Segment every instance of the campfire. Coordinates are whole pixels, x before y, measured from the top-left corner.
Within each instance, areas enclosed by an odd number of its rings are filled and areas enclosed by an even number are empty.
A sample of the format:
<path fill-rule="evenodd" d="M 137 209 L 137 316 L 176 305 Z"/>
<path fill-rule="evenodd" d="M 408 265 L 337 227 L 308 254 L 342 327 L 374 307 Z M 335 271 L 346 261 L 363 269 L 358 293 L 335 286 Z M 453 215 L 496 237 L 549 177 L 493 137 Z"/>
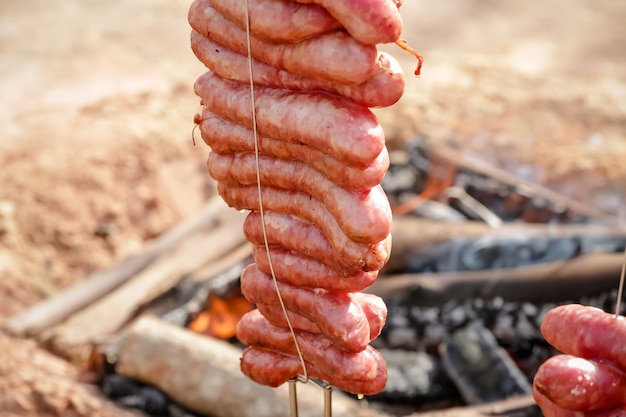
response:
<path fill-rule="evenodd" d="M 449 415 L 483 416 L 488 415 L 541 416 L 530 395 L 532 377 L 541 363 L 557 352 L 545 343 L 538 330 L 544 314 L 557 304 L 577 302 L 613 311 L 616 303 L 616 290 L 626 239 L 626 230 L 611 222 L 606 214 L 534 184 L 517 182 L 493 168 L 467 163 L 450 149 L 417 140 L 393 157 L 390 171 L 383 184 L 398 213 L 394 221 L 394 252 L 380 279 L 366 291 L 382 296 L 389 307 L 387 323 L 373 345 L 382 352 L 389 366 L 389 382 L 382 393 L 359 400 L 350 394 L 334 398 L 335 415 L 375 415 L 412 416 Z M 238 362 L 242 346 L 235 337 L 238 318 L 255 307 L 242 296 L 238 280 L 243 268 L 251 262 L 250 250 L 240 230 L 244 214 L 234 212 L 215 199 L 201 212 L 160 238 L 142 253 L 9 320 L 5 326 L 14 333 L 34 336 L 59 354 L 79 364 L 94 375 L 104 393 L 123 406 L 139 408 L 154 415 L 195 416 L 257 415 L 262 403 L 269 415 L 286 415 L 288 408 L 286 390 L 258 386 L 240 375 Z M 322 392 L 314 387 L 305 387 L 300 394 L 304 399 L 302 414 L 319 414 Z"/>

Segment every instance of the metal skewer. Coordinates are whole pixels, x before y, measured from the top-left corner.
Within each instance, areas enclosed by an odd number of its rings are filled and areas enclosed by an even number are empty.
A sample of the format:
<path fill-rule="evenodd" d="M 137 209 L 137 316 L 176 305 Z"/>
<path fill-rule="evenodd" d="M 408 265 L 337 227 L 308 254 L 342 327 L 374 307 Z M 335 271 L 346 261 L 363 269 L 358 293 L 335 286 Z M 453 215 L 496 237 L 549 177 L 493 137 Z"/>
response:
<path fill-rule="evenodd" d="M 323 386 L 324 392 L 324 417 L 332 417 L 332 393 L 333 387 L 329 384 L 325 383 L 324 388 Z"/>
<path fill-rule="evenodd" d="M 298 417 L 297 383 L 300 382 L 307 383 L 308 381 L 301 380 L 300 377 L 295 377 L 288 380 L 289 394 L 290 417 Z M 323 389 L 324 395 L 324 408 L 323 415 L 325 417 L 332 417 L 332 396 L 333 386 L 324 381 L 320 384 L 316 383 L 314 384 L 318 386 Z"/>
<path fill-rule="evenodd" d="M 289 389 L 289 397 L 290 413 L 290 417 L 298 417 L 298 412 L 297 389 L 297 378 L 293 378 L 288 381 Z"/>

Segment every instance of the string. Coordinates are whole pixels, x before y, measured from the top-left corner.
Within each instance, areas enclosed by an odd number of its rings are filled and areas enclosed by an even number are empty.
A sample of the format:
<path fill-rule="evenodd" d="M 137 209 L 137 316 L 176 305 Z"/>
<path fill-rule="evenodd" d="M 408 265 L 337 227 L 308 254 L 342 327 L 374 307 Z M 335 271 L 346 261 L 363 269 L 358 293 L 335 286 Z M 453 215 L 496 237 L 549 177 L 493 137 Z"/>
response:
<path fill-rule="evenodd" d="M 617 319 L 620 314 L 620 309 L 621 301 L 623 293 L 625 279 L 626 271 L 626 248 L 625 246 L 624 255 L 624 261 L 622 266 L 620 279 L 616 304 L 615 318 Z"/>
<path fill-rule="evenodd" d="M 279 302 L 293 339 L 297 353 L 303 369 L 303 382 L 308 382 L 308 377 L 306 365 L 294 330 L 282 297 L 274 269 L 271 257 L 265 222 L 261 188 L 261 178 L 259 156 L 259 150 L 255 98 L 253 76 L 251 46 L 249 7 L 249 1 L 245 0 L 245 5 L 246 31 L 249 75 L 252 112 L 253 131 L 257 182 L 257 186 L 259 205 L 259 211 L 261 220 L 263 237 L 270 270 L 277 296 Z"/>

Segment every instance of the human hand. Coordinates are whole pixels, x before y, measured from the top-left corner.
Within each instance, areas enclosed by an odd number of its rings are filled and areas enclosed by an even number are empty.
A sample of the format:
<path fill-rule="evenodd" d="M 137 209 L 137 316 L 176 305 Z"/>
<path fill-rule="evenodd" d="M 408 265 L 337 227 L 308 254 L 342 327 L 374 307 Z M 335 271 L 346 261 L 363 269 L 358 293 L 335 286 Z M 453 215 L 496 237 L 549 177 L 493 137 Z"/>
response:
<path fill-rule="evenodd" d="M 533 395 L 545 417 L 626 417 L 626 317 L 618 317 L 593 307 L 572 304 L 554 308 L 545 315 L 541 328 L 544 339 L 564 354 L 552 357 L 540 367 L 533 381 Z"/>

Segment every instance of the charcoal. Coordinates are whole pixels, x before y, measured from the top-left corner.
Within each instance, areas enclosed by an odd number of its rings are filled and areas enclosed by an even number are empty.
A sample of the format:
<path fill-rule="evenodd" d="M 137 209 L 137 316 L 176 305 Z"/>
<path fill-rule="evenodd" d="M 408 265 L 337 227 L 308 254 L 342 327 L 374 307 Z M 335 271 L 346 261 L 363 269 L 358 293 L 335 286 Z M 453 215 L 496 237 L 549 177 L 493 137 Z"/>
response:
<path fill-rule="evenodd" d="M 458 396 L 454 386 L 446 376 L 438 360 L 433 356 L 421 351 L 409 351 L 397 349 L 391 350 L 381 348 L 381 353 L 387 362 L 388 372 L 388 382 L 383 392 L 367 398 L 378 401 L 383 401 L 419 403 Z"/>
<path fill-rule="evenodd" d="M 413 328 L 405 326 L 406 327 L 394 327 L 389 330 L 386 335 L 385 338 L 387 342 L 387 346 L 393 347 L 399 349 L 405 348 L 409 348 L 417 346 L 419 342 L 419 338 L 417 330 Z"/>
<path fill-rule="evenodd" d="M 191 412 L 178 405 L 175 403 L 170 403 L 167 408 L 169 417 L 198 417 L 198 415 Z"/>
<path fill-rule="evenodd" d="M 479 322 L 473 322 L 464 328 L 453 333 L 441 346 L 440 350 L 444 367 L 464 399 L 469 404 L 479 404 L 492 401 L 503 400 L 518 395 L 527 395 L 532 392 L 532 388 L 526 377 L 519 369 L 504 350 L 498 344 L 493 334 Z"/>
<path fill-rule="evenodd" d="M 501 312 L 497 317 L 494 325 L 492 329 L 493 333 L 501 340 L 511 341 L 515 339 L 517 335 L 515 331 L 515 317 L 512 315 L 505 312 Z"/>
<path fill-rule="evenodd" d="M 136 394 L 139 390 L 139 384 L 133 380 L 121 375 L 112 373 L 110 374 L 105 374 L 101 384 L 101 388 L 105 396 L 113 399 Z"/>
<path fill-rule="evenodd" d="M 519 338 L 523 340 L 530 340 L 539 336 L 537 333 L 537 328 L 522 311 L 518 311 L 517 315 L 517 319 L 515 325 L 515 330 L 516 338 Z"/>
<path fill-rule="evenodd" d="M 471 319 L 470 314 L 471 310 L 462 305 L 457 304 L 449 307 L 447 312 L 444 308 L 445 315 L 445 319 L 444 323 L 448 328 L 453 330 L 455 329 L 464 327 Z"/>
<path fill-rule="evenodd" d="M 104 375 L 101 385 L 102 393 L 120 406 L 140 410 L 153 417 L 197 417 L 197 415 L 189 412 L 173 402 L 172 403 L 162 391 L 156 388 L 139 382 L 118 374 L 113 373 L 109 373 Z"/>
<path fill-rule="evenodd" d="M 580 224 L 588 224 L 597 220 L 588 214 L 579 213 L 558 198 L 554 198 L 545 188 L 531 183 L 521 184 L 513 177 L 505 179 L 498 177 L 498 168 L 489 166 L 486 172 L 479 167 L 483 164 L 460 163 L 450 154 L 440 152 L 430 147 L 428 138 L 420 137 L 406 142 L 404 157 L 393 162 L 390 167 L 389 181 L 383 183 L 383 187 L 390 195 L 393 203 L 399 188 L 417 194 L 424 190 L 430 178 L 442 179 L 452 175 L 452 186 L 462 189 L 469 195 L 487 208 L 502 221 L 509 222 L 522 221 L 530 223 Z M 457 199 L 450 199 L 448 204 L 467 219 L 482 220 L 471 210 L 466 210 Z M 408 176 L 411 172 L 415 173 L 412 181 Z M 399 180 L 398 172 L 402 172 L 402 180 Z"/>
<path fill-rule="evenodd" d="M 419 175 L 417 169 L 409 165 L 401 165 L 391 163 L 389 168 L 381 183 L 381 185 L 389 196 L 398 196 L 403 192 L 410 191 L 414 193 L 416 177 Z"/>
<path fill-rule="evenodd" d="M 115 399 L 115 402 L 119 405 L 129 408 L 136 408 L 152 415 L 165 416 L 169 415 L 168 408 L 169 401 L 163 392 L 155 388 L 146 386 L 140 388 L 136 394 L 122 397 Z"/>
<path fill-rule="evenodd" d="M 521 310 L 524 315 L 529 319 L 531 319 L 531 320 L 536 318 L 539 312 L 539 310 L 537 306 L 529 302 L 523 302 L 521 306 Z"/>
<path fill-rule="evenodd" d="M 428 326 L 424 329 L 423 336 L 423 340 L 415 346 L 418 347 L 422 347 L 422 345 L 426 348 L 431 348 L 440 344 L 443 339 L 445 338 L 448 333 L 448 329 L 441 324 L 435 323 Z"/>
<path fill-rule="evenodd" d="M 436 246 L 427 252 L 423 251 L 408 254 L 403 273 L 424 273 L 478 271 L 484 271 L 496 269 L 505 269 L 571 259 L 584 254 L 595 253 L 619 253 L 623 251 L 626 244 L 626 237 L 622 236 L 569 235 L 556 237 L 552 236 L 534 236 L 522 234 L 518 235 L 489 235 L 477 238 L 460 238 Z"/>

